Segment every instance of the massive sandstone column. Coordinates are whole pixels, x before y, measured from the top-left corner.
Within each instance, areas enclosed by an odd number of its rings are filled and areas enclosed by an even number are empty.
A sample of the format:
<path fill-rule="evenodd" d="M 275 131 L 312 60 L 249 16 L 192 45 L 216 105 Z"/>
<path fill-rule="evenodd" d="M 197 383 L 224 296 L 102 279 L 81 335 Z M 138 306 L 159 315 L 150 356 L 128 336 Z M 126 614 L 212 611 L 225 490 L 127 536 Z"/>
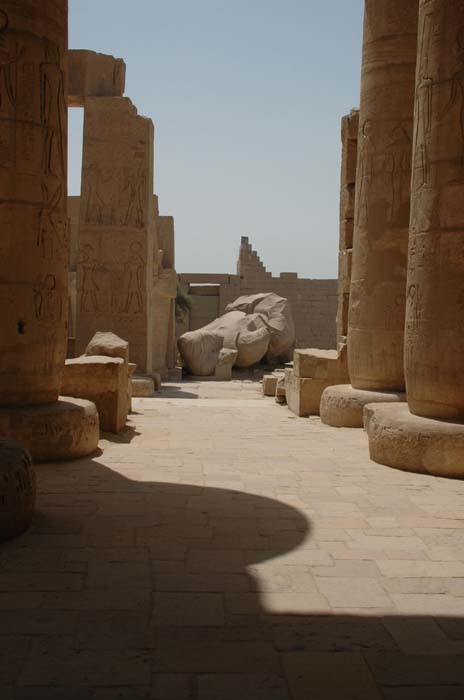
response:
<path fill-rule="evenodd" d="M 129 342 L 131 361 L 136 363 L 139 371 L 150 373 L 152 368 L 153 316 L 153 266 L 155 235 L 155 215 L 153 197 L 153 124 L 151 120 L 138 115 L 136 109 L 130 100 L 124 97 L 90 97 L 85 100 L 82 188 L 80 203 L 77 272 L 77 351 L 82 352 L 96 331 L 110 330 Z"/>
<path fill-rule="evenodd" d="M 401 399 L 395 392 L 404 390 L 403 349 L 411 166 L 418 11 L 418 3 L 402 0 L 365 0 L 365 10 L 359 127 L 353 255 L 348 326 L 348 363 L 351 387 L 326 391 L 322 399 L 321 418 L 331 425 L 362 426 L 362 406 L 367 402 Z"/>
<path fill-rule="evenodd" d="M 421 3 L 421 20 L 416 91 L 416 113 L 407 299 L 405 366 L 409 407 L 413 414 L 442 418 L 464 417 L 464 383 L 463 360 L 464 338 L 464 2 L 458 0 L 430 1 Z"/>
<path fill-rule="evenodd" d="M 353 388 L 369 390 L 400 390 L 404 388 L 403 345 L 411 167 L 411 148 L 413 131 L 414 89 L 417 37 L 417 3 L 403 0 L 366 0 L 361 89 L 354 241 L 348 340 L 349 371 Z"/>
<path fill-rule="evenodd" d="M 380 406 L 368 411 L 367 420 L 371 455 L 376 461 L 396 467 L 443 475 L 464 476 L 464 377 L 462 360 L 464 343 L 464 3 L 460 0 L 421 0 L 416 88 L 415 123 L 405 341 L 405 365 L 409 410 L 407 405 L 386 410 Z"/>
<path fill-rule="evenodd" d="M 67 46 L 67 0 L 25 0 L 21 3 L 7 0 L 0 4 L 0 343 L 0 405 L 7 406 L 52 402 L 58 398 L 67 340 L 67 219 L 66 210 L 67 142 L 67 122 L 64 60 Z"/>
<path fill-rule="evenodd" d="M 91 453 L 98 444 L 98 414 L 93 403 L 71 399 L 58 400 L 67 342 L 67 291 L 68 255 L 66 197 L 67 157 L 66 65 L 68 0 L 6 0 L 0 4 L 0 435 L 16 438 L 28 448 L 35 460 L 67 459 Z"/>

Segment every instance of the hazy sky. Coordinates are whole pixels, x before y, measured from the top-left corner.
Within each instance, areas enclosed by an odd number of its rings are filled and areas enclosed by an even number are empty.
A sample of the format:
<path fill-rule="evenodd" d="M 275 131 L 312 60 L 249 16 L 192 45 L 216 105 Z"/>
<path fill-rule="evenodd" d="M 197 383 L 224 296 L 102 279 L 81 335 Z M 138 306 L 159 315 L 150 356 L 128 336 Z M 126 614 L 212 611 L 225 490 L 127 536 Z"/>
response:
<path fill-rule="evenodd" d="M 131 0 L 70 0 L 70 47 L 91 49 L 124 58 L 127 66 L 126 92 L 141 113 L 155 122 L 155 191 L 160 197 L 160 213 L 175 216 L 177 267 L 178 272 L 234 272 L 241 235 L 247 235 L 269 271 L 297 271 L 302 277 L 337 277 L 338 225 L 341 116 L 359 103 L 359 87 L 363 0 Z M 82 110 L 70 110 L 70 194 L 79 194 L 82 141 Z"/>

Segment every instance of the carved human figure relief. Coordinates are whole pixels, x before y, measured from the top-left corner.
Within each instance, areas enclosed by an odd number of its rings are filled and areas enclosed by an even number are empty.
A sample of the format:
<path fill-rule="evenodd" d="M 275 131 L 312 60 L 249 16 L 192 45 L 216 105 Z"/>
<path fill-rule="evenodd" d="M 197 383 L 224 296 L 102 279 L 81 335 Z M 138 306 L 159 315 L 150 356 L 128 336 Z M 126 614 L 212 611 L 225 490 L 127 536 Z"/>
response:
<path fill-rule="evenodd" d="M 360 144 L 358 158 L 358 162 L 357 181 L 359 185 L 357 193 L 357 225 L 362 226 L 368 226 L 369 212 L 369 192 L 373 176 L 374 156 L 375 147 L 373 137 L 374 126 L 372 120 L 366 120 L 362 127 L 360 138 Z"/>
<path fill-rule="evenodd" d="M 416 156 L 419 160 L 422 175 L 417 188 L 425 187 L 430 185 L 430 175 L 429 142 L 432 126 L 434 87 L 434 82 L 429 69 L 429 51 L 432 38 L 433 18 L 432 14 L 426 14 L 423 19 L 422 25 L 420 29 L 420 44 L 427 49 L 419 58 L 418 77 L 416 90 L 417 110 L 415 125 Z"/>
<path fill-rule="evenodd" d="M 137 314 L 142 313 L 143 307 L 142 285 L 144 266 L 144 261 L 142 257 L 142 246 L 140 242 L 136 241 L 131 243 L 130 248 L 130 256 L 125 265 L 127 283 L 126 290 L 125 312 L 128 314 L 133 313 Z"/>
<path fill-rule="evenodd" d="M 45 41 L 44 59 L 40 67 L 41 91 L 41 121 L 45 131 L 42 158 L 43 172 L 48 175 L 60 176 L 65 173 L 65 156 L 62 135 L 63 125 L 66 120 L 66 106 L 64 92 L 64 81 L 60 63 L 59 50 L 52 42 Z"/>
<path fill-rule="evenodd" d="M 388 136 L 385 157 L 385 168 L 390 176 L 390 194 L 389 198 L 390 206 L 388 219 L 390 224 L 401 226 L 407 225 L 409 214 L 409 201 L 408 190 L 411 173 L 411 138 L 402 124 L 395 125 Z"/>
<path fill-rule="evenodd" d="M 14 107 L 15 103 L 15 97 L 14 82 L 15 84 L 14 70 L 16 66 L 17 56 L 11 55 L 8 37 L 8 31 L 9 21 L 7 13 L 0 9 L 0 112 L 5 111 L 9 108 Z"/>
<path fill-rule="evenodd" d="M 464 177 L 464 27 L 461 27 L 457 32 L 454 50 L 456 61 L 456 69 L 451 78 L 449 85 L 449 98 L 439 116 L 440 120 L 444 118 L 454 109 L 456 110 L 457 127 L 456 132 L 459 135 L 461 152 L 458 177 L 460 179 Z"/>
<path fill-rule="evenodd" d="M 53 326 L 61 319 L 62 313 L 62 308 L 61 295 L 57 288 L 57 281 L 55 275 L 51 274 L 47 274 L 43 279 L 39 281 L 35 288 L 33 293 L 34 299 L 34 308 L 36 320 L 42 325 L 48 325 Z"/>
<path fill-rule="evenodd" d="M 63 220 L 64 216 L 60 209 L 63 193 L 63 186 L 60 182 L 51 194 L 49 188 L 46 184 L 42 184 L 42 193 L 43 201 L 42 208 L 39 213 L 39 219 L 37 239 L 37 244 L 40 250 L 42 257 L 49 260 L 62 259 L 65 242 L 62 237 L 63 227 L 67 225 Z"/>
<path fill-rule="evenodd" d="M 92 245 L 86 244 L 81 250 L 81 257 L 79 263 L 82 276 L 82 282 L 80 298 L 80 311 L 86 313 L 91 313 L 100 312 L 98 300 L 98 295 L 100 291 L 97 280 L 97 273 L 100 267 L 98 262 L 95 257 L 94 251 Z"/>

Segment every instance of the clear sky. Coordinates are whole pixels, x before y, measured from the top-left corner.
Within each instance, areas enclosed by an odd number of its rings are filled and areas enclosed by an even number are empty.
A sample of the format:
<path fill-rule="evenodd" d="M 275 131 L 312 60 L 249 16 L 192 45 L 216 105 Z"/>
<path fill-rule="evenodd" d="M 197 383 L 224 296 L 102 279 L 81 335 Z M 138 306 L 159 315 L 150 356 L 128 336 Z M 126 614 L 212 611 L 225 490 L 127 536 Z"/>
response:
<path fill-rule="evenodd" d="M 141 113 L 155 122 L 155 191 L 160 197 L 160 213 L 175 216 L 177 268 L 179 272 L 234 272 L 241 235 L 247 235 L 268 269 L 274 273 L 296 271 L 300 276 L 318 278 L 337 277 L 340 146 L 340 117 L 359 103 L 363 0 L 121 0 L 70 0 L 70 47 L 91 49 L 124 58 L 127 66 L 126 92 Z M 82 144 L 82 110 L 70 110 L 70 195 L 80 192 L 80 167 Z"/>

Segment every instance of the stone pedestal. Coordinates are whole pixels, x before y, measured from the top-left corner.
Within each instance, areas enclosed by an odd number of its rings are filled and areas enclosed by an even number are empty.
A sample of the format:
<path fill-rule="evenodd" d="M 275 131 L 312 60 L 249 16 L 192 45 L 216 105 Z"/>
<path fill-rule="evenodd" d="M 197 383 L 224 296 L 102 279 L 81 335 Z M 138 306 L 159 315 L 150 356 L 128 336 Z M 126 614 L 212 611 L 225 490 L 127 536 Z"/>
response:
<path fill-rule="evenodd" d="M 365 425 L 369 440 L 370 459 L 381 464 L 408 471 L 427 473 L 435 476 L 464 478 L 464 423 L 458 423 L 417 416 L 409 412 L 408 404 L 396 405 L 368 405 L 365 409 Z"/>
<path fill-rule="evenodd" d="M 462 364 L 462 349 L 464 345 L 463 303 L 464 293 L 464 5 L 460 0 L 419 0 L 419 33 L 412 185 L 405 335 L 405 368 L 409 410 L 405 407 L 368 409 L 367 425 L 371 455 L 374 460 L 395 467 L 439 475 L 464 477 L 464 383 Z"/>
<path fill-rule="evenodd" d="M 36 498 L 36 480 L 30 454 L 22 445 L 11 439 L 0 438 L 0 542 L 20 534 L 29 527 L 33 516 Z"/>
<path fill-rule="evenodd" d="M 327 387 L 348 380 L 346 345 L 342 345 L 339 351 L 333 350 L 305 349 L 295 349 L 294 354 L 293 370 L 288 373 L 286 391 L 287 405 L 292 412 L 301 417 L 312 415 L 319 415 L 321 398 L 324 391 Z"/>
<path fill-rule="evenodd" d="M 366 405 L 378 403 L 382 404 L 391 402 L 395 403 L 407 401 L 404 393 L 398 392 L 382 392 L 366 391 L 353 388 L 350 384 L 330 386 L 323 392 L 320 403 L 320 415 L 322 423 L 334 427 L 359 428 L 363 428 L 363 410 Z"/>
<path fill-rule="evenodd" d="M 99 421 L 97 409 L 90 401 L 61 396 L 57 402 L 36 406 L 0 408 L 0 435 L 8 435 L 21 443 L 29 450 L 34 462 L 59 461 L 72 459 L 88 455 L 95 451 L 98 445 L 99 435 Z"/>
<path fill-rule="evenodd" d="M 359 126 L 353 254 L 348 335 L 349 377 L 354 388 L 377 391 L 404 390 L 403 351 L 408 231 L 410 202 L 411 148 L 413 131 L 414 95 L 417 37 L 418 3 L 401 0 L 365 0 L 365 14 Z"/>
<path fill-rule="evenodd" d="M 104 356 L 82 356 L 77 358 L 66 360 L 63 376 L 62 389 L 64 395 L 89 400 L 95 403 L 98 412 L 101 430 L 114 433 L 119 433 L 125 428 L 128 409 L 128 367 L 122 358 L 112 358 Z"/>

